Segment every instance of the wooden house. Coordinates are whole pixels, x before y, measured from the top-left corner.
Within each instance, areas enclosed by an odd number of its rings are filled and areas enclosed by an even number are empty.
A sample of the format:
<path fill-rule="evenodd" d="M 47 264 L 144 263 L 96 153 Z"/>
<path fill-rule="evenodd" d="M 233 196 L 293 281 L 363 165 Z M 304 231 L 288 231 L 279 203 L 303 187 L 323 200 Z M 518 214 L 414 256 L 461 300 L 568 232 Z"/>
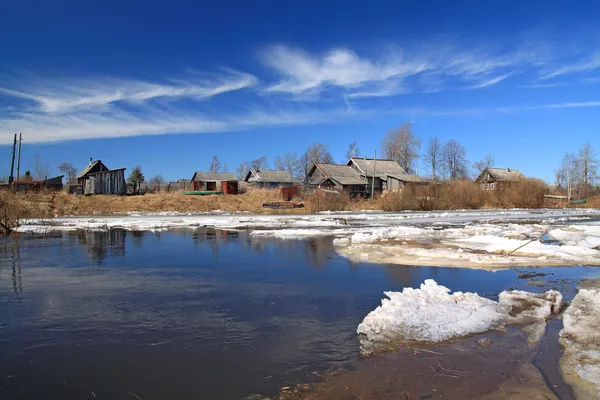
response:
<path fill-rule="evenodd" d="M 47 178 L 43 180 L 33 180 L 27 181 L 23 180 L 17 181 L 13 181 L 11 184 L 15 191 L 19 192 L 36 191 L 43 189 L 55 190 L 59 190 L 63 189 L 63 184 L 62 180 L 64 175 L 51 178 Z"/>
<path fill-rule="evenodd" d="M 238 181 L 234 173 L 210 172 L 201 172 L 197 171 L 199 172 L 195 172 L 191 180 L 192 184 L 192 189 L 195 191 L 222 191 L 222 182 L 236 182 Z"/>
<path fill-rule="evenodd" d="M 326 189 L 346 192 L 352 197 L 367 196 L 369 192 L 367 179 L 356 170 L 350 166 L 346 165 L 328 164 L 319 164 L 313 165 L 305 180 L 305 185 L 310 189 Z"/>
<path fill-rule="evenodd" d="M 97 194 L 122 195 L 126 193 L 127 187 L 125 176 L 125 168 L 110 170 L 99 160 L 94 161 L 90 158 L 90 163 L 81 171 L 77 177 L 78 184 L 82 186 L 82 192 L 87 195 Z"/>
<path fill-rule="evenodd" d="M 290 186 L 294 184 L 294 180 L 290 172 L 281 170 L 249 170 L 245 180 L 249 184 L 254 185 L 260 187 L 268 187 L 273 188 L 277 187 Z"/>
<path fill-rule="evenodd" d="M 373 189 L 375 193 L 381 193 L 387 190 L 396 191 L 403 189 L 405 185 L 409 184 L 414 185 L 424 185 L 429 183 L 417 176 L 409 174 L 394 160 L 366 158 L 352 158 L 348 161 L 347 165 L 353 168 L 368 180 L 369 194 L 374 183 Z"/>
<path fill-rule="evenodd" d="M 495 190 L 500 187 L 524 179 L 525 177 L 520 171 L 509 168 L 485 168 L 480 174 L 475 181 L 476 183 L 480 184 L 482 190 Z"/>

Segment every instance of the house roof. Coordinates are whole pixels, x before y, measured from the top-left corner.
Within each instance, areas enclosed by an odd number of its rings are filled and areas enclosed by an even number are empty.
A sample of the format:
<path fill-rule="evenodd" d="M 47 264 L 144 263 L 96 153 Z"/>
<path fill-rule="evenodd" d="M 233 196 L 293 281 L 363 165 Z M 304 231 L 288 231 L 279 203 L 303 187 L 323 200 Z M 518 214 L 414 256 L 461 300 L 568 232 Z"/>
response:
<path fill-rule="evenodd" d="M 411 182 L 415 183 L 424 182 L 426 181 L 417 176 L 408 174 L 405 174 L 401 175 L 386 175 L 388 176 L 404 182 Z"/>
<path fill-rule="evenodd" d="M 245 180 L 248 181 L 252 175 L 255 178 L 256 182 L 279 183 L 293 183 L 294 181 L 293 177 L 288 171 L 280 170 L 250 170 L 247 175 Z"/>
<path fill-rule="evenodd" d="M 398 176 L 407 175 L 406 171 L 394 160 L 366 158 L 351 158 L 346 165 L 356 165 L 363 175 L 367 177 L 371 177 L 386 178 L 388 175 L 393 176 Z M 373 175 L 373 169 L 375 163 L 375 175 Z"/>
<path fill-rule="evenodd" d="M 477 181 L 481 180 L 486 170 L 495 181 L 517 181 L 526 177 L 520 172 L 520 171 L 508 168 L 485 168 L 476 180 Z"/>
<path fill-rule="evenodd" d="M 99 164 L 103 166 L 105 168 L 104 169 L 108 170 L 108 168 L 100 161 L 102 160 L 97 160 L 90 163 L 77 175 L 76 179 L 82 178 L 88 174 L 93 168 Z"/>
<path fill-rule="evenodd" d="M 309 173 L 309 178 L 317 167 L 324 176 L 343 185 L 355 185 L 366 184 L 367 180 L 360 173 L 350 166 L 346 165 L 328 164 L 314 164 Z"/>
<path fill-rule="evenodd" d="M 202 172 L 198 171 L 194 173 L 194 174 L 191 180 L 194 181 L 230 181 L 237 180 L 236 175 L 232 173 L 214 172 Z"/>

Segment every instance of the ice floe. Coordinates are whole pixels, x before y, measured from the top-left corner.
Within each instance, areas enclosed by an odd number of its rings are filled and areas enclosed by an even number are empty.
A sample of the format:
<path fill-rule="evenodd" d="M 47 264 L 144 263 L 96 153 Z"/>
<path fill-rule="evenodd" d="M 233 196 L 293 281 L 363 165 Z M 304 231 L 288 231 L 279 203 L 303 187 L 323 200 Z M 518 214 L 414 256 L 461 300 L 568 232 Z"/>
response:
<path fill-rule="evenodd" d="M 498 302 L 482 297 L 475 293 L 452 292 L 447 288 L 437 284 L 433 279 L 427 279 L 418 289 L 406 288 L 401 292 L 384 292 L 388 299 L 383 299 L 381 305 L 367 315 L 357 329 L 361 339 L 362 351 L 368 353 L 381 344 L 398 342 L 403 343 L 436 343 L 492 330 L 501 329 L 510 324 L 535 324 L 545 326 L 545 321 L 560 310 L 562 295 L 554 290 L 539 294 L 520 291 L 506 291 L 501 293 Z M 531 341 L 539 339 L 539 325 Z"/>
<path fill-rule="evenodd" d="M 589 284 L 584 282 L 573 300 L 564 313 L 563 318 L 564 327 L 560 334 L 560 342 L 564 348 L 564 352 L 560 362 L 561 370 L 564 380 L 573 386 L 577 399 L 600 399 L 600 282 L 596 281 Z"/>

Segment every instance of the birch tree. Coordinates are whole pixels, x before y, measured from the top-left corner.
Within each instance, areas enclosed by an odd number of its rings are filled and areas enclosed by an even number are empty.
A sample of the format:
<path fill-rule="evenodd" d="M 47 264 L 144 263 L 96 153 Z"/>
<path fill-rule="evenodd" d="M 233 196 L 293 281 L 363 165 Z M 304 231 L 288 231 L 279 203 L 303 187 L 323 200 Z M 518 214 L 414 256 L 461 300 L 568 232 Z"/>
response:
<path fill-rule="evenodd" d="M 438 176 L 440 169 L 442 161 L 442 144 L 437 137 L 433 137 L 429 139 L 425 152 L 423 156 L 424 160 L 426 161 L 431 172 L 432 179 L 436 180 Z"/>
<path fill-rule="evenodd" d="M 213 159 L 210 166 L 210 172 L 211 172 L 215 173 L 220 171 L 221 169 L 221 165 L 219 160 L 217 156 L 215 155 L 213 158 Z"/>
<path fill-rule="evenodd" d="M 292 176 L 297 181 L 302 179 L 302 166 L 299 158 L 296 153 L 287 153 L 283 156 L 277 156 L 274 162 L 275 168 L 278 170 L 288 171 Z"/>
<path fill-rule="evenodd" d="M 495 165 L 495 160 L 491 154 L 489 154 L 485 156 L 485 157 L 478 161 L 474 163 L 472 169 L 472 173 L 474 178 L 477 178 L 484 169 L 493 167 L 494 163 Z"/>
<path fill-rule="evenodd" d="M 443 164 L 449 178 L 452 180 L 464 178 L 467 176 L 468 162 L 466 156 L 466 149 L 454 139 L 451 139 L 445 143 L 442 150 Z"/>
<path fill-rule="evenodd" d="M 566 153 L 562 160 L 561 165 L 559 169 L 556 173 L 557 182 L 558 186 L 565 189 L 568 201 L 571 201 L 574 189 L 577 182 L 578 177 L 579 173 L 578 162 L 577 157 L 572 153 Z"/>
<path fill-rule="evenodd" d="M 357 144 L 356 140 L 351 143 L 350 144 L 347 151 L 345 155 L 346 158 L 344 162 L 345 163 L 351 158 L 361 157 L 360 156 L 360 151 Z"/>
<path fill-rule="evenodd" d="M 597 168 L 598 162 L 589 142 L 583 145 L 578 155 L 577 165 L 579 168 L 579 185 L 578 198 L 587 198 L 589 190 L 589 186 L 593 184 L 597 174 Z"/>
<path fill-rule="evenodd" d="M 392 159 L 398 162 L 407 173 L 414 173 L 413 163 L 418 159 L 421 142 L 412 132 L 412 127 L 410 123 L 407 123 L 398 128 L 389 130 L 384 137 L 381 144 L 382 149 L 382 153 L 385 158 Z"/>

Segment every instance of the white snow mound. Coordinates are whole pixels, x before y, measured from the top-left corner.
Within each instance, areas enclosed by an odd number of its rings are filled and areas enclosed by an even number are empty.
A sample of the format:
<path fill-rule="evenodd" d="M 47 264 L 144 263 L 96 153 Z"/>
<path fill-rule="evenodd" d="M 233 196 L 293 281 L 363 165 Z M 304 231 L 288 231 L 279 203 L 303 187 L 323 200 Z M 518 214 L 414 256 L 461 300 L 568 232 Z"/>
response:
<path fill-rule="evenodd" d="M 572 385 L 578 399 L 595 399 L 600 398 L 600 285 L 596 288 L 580 289 L 575 297 L 563 315 L 564 328 L 560 333 L 560 341 L 564 348 L 564 353 L 560 363 L 562 373 L 566 382 Z"/>
<path fill-rule="evenodd" d="M 437 284 L 433 279 L 427 279 L 418 289 L 406 288 L 401 292 L 383 292 L 389 299 L 383 299 L 381 305 L 367 315 L 356 331 L 362 335 L 361 340 L 364 351 L 370 344 L 396 342 L 439 342 L 496 329 L 502 329 L 508 324 L 543 323 L 545 329 L 545 321 L 559 311 L 562 298 L 560 292 L 554 291 L 538 294 L 521 291 L 502 292 L 499 297 L 499 302 L 484 298 L 475 293 L 463 292 L 450 293 L 450 289 Z"/>

